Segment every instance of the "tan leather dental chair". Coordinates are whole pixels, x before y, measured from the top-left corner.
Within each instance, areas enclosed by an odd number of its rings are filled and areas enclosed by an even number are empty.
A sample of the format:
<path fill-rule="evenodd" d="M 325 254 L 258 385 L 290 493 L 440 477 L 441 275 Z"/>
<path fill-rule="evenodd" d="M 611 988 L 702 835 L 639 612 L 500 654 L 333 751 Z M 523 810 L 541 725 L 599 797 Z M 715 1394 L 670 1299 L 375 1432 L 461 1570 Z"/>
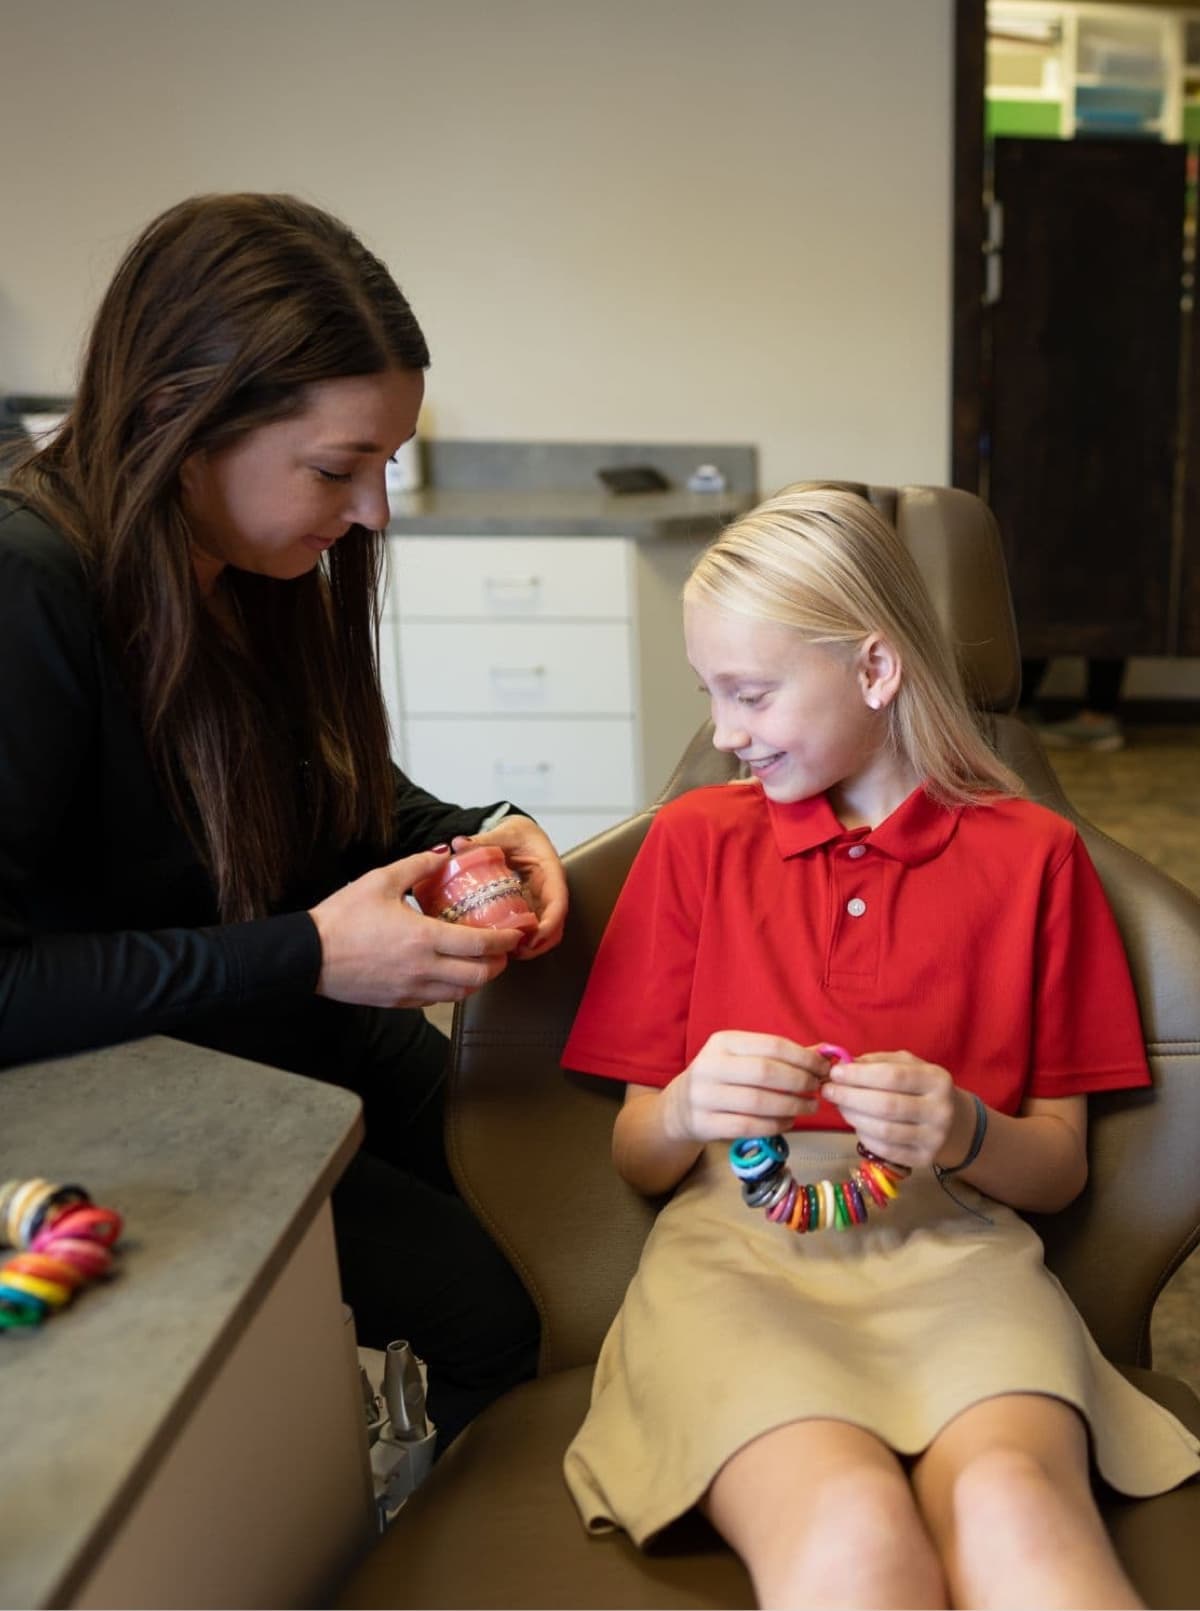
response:
<path fill-rule="evenodd" d="M 593 1361 L 635 1266 L 654 1211 L 611 1170 L 608 1144 L 621 1086 L 562 1073 L 557 1061 L 611 906 L 653 814 L 652 807 L 567 856 L 573 906 L 563 946 L 535 966 L 510 969 L 455 1014 L 450 1132 L 451 1159 L 469 1200 L 523 1276 L 541 1311 L 544 1329 L 539 1379 L 507 1395 L 467 1429 L 345 1587 L 343 1607 L 741 1607 L 755 1603 L 739 1562 L 700 1520 L 684 1522 L 644 1556 L 621 1535 L 585 1536 L 560 1475 L 563 1451 L 586 1411 Z M 1200 902 L 1131 852 L 1080 824 L 1121 926 L 1136 981 L 1155 1081 L 1154 1092 L 1092 1097 L 1090 1186 L 1066 1212 L 1039 1223 L 1049 1258 L 1109 1358 L 1200 1435 L 1200 1403 L 1187 1386 L 1149 1369 L 1149 1319 L 1156 1296 L 1200 1234 Z M 1019 657 L 996 523 L 978 498 L 953 490 L 856 488 L 892 518 L 918 559 L 1003 756 L 1025 778 L 1031 796 L 1074 817 L 1033 735 L 1010 714 L 1018 694 Z M 1128 1502 L 1102 1492 L 1104 1514 L 1133 1582 L 1152 1607 L 1200 1605 L 1200 1482 L 1156 1499 Z M 685 754 L 663 797 L 733 775 L 702 731 Z"/>

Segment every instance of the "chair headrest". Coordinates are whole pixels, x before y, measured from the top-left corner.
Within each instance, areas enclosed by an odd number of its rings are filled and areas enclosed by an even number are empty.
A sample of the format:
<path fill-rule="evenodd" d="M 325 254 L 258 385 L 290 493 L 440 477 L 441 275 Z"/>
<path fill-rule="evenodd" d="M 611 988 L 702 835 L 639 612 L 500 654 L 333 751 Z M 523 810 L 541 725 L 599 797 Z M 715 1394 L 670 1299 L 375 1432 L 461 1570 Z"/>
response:
<path fill-rule="evenodd" d="M 959 655 L 969 696 L 978 709 L 1006 713 L 1016 707 L 1020 689 L 1020 651 L 999 527 L 989 509 L 977 495 L 958 489 L 926 486 L 884 487 L 846 482 L 837 484 L 868 499 L 896 528 L 918 564 L 941 621 Z"/>

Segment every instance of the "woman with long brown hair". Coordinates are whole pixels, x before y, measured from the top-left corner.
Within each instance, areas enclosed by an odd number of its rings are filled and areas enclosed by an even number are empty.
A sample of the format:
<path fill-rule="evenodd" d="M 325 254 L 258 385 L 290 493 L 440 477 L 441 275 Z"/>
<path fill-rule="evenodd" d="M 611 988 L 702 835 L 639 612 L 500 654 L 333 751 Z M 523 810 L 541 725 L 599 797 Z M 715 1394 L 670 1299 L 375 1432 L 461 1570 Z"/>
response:
<path fill-rule="evenodd" d="M 8 469 L 0 505 L 0 1066 L 161 1032 L 352 1087 L 364 1097 L 368 1137 L 334 1199 L 344 1287 L 366 1344 L 407 1336 L 430 1365 L 430 1410 L 446 1442 L 490 1398 L 533 1371 L 538 1323 L 525 1291 L 455 1192 L 440 1138 L 445 1043 L 419 1008 L 462 998 L 502 971 L 521 936 L 440 923 L 418 914 L 403 897 L 467 836 L 501 845 L 526 878 L 540 922 L 522 960 L 558 943 L 567 906 L 563 871 L 545 833 L 504 802 L 469 810 L 434 799 L 391 765 L 376 659 L 386 461 L 414 432 L 429 352 L 411 308 L 386 269 L 338 220 L 292 197 L 248 194 L 192 198 L 154 220 L 128 250 L 98 310 L 72 407 L 58 434 Z"/>

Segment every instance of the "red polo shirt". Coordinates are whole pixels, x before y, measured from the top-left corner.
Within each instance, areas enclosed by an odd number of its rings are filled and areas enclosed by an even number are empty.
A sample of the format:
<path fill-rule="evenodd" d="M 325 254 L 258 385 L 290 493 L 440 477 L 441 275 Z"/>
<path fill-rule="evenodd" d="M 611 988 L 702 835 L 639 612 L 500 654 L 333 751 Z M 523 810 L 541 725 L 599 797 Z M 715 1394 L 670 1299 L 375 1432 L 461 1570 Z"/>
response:
<path fill-rule="evenodd" d="M 639 1084 L 664 1086 L 688 1065 L 714 1031 L 736 1029 L 786 1036 L 800 1043 L 835 1042 L 857 1053 L 905 1050 L 941 1066 L 995 1109 L 1015 1115 L 1025 1097 L 1049 1098 L 1150 1084 L 1135 996 L 1118 931 L 1096 872 L 1074 828 L 1060 816 L 1026 800 L 1001 798 L 983 806 L 944 808 L 918 788 L 878 828 L 845 830 L 823 795 L 783 805 L 768 800 L 757 784 L 729 784 L 694 790 L 660 809 L 614 910 L 562 1059 L 565 1067 Z M 848 1128 L 840 1113 L 824 1104 L 796 1128 Z"/>

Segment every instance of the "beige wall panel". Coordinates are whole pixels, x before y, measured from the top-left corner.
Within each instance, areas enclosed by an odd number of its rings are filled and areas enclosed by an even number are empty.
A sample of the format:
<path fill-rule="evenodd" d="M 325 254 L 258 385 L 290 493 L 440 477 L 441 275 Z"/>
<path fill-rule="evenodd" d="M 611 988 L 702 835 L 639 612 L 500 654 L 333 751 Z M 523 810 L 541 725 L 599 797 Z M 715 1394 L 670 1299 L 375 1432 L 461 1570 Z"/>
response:
<path fill-rule="evenodd" d="M 0 390 L 67 388 L 89 311 L 130 234 L 155 212 L 189 192 L 238 188 L 295 190 L 346 216 L 398 273 L 426 327 L 434 354 L 428 424 L 443 437 L 748 441 L 761 445 L 764 486 L 811 474 L 938 482 L 948 475 L 952 0 L 509 0 L 103 0 L 42 0 L 5 6 L 5 89 L 0 101 L 0 148 L 7 154 L 0 284 Z"/>

